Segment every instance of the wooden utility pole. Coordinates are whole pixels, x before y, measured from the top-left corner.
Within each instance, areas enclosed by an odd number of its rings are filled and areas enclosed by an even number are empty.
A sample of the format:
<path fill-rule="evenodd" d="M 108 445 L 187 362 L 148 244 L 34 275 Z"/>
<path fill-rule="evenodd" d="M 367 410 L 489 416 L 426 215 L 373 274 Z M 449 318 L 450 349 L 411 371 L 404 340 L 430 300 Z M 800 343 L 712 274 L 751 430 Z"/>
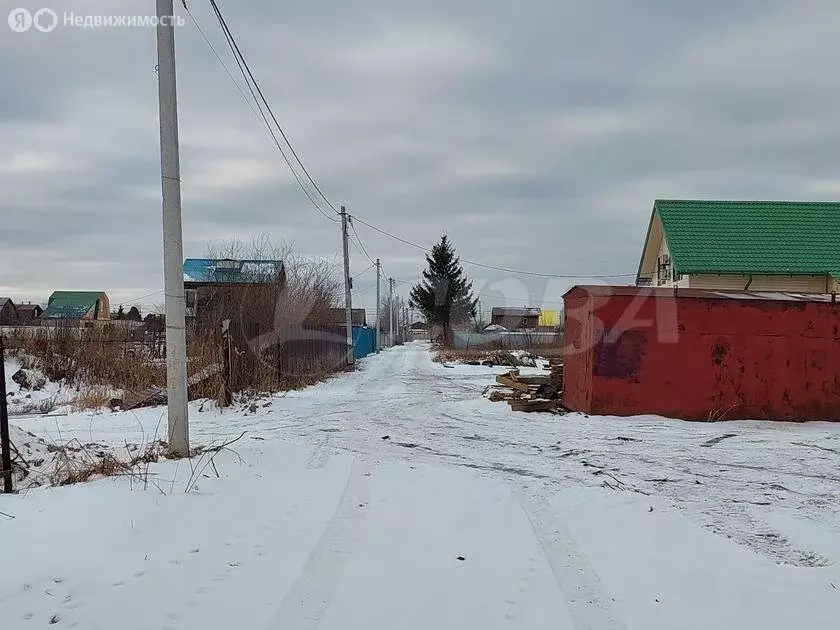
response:
<path fill-rule="evenodd" d="M 174 45 L 173 0 L 157 0 L 156 5 L 158 22 L 157 37 L 162 194 L 166 332 L 167 391 L 169 454 L 175 457 L 189 457 L 189 446 L 186 345 L 185 324 L 185 297 L 183 281 L 183 255 L 176 78 L 175 50 Z"/>
<path fill-rule="evenodd" d="M 375 333 L 376 334 L 375 341 L 375 349 L 378 354 L 381 348 L 380 335 L 380 290 L 381 268 L 380 258 L 376 258 L 376 263 L 376 310 Z"/>
<path fill-rule="evenodd" d="M 0 336 L 0 448 L 0 469 L 2 473 L 4 481 L 4 492 L 9 493 L 13 492 L 12 476 L 12 466 L 10 450 L 10 435 L 8 419 L 7 402 L 7 395 L 5 383 L 4 346 L 2 334 Z"/>
<path fill-rule="evenodd" d="M 389 276 L 389 346 L 393 346 L 394 338 L 393 339 L 394 319 L 394 304 L 393 289 L 394 279 Z"/>
<path fill-rule="evenodd" d="M 352 334 L 352 305 L 349 251 L 348 217 L 345 208 L 342 204 L 340 213 L 341 215 L 342 243 L 344 271 L 345 300 L 347 339 L 347 358 L 346 362 L 349 367 L 355 363 Z"/>

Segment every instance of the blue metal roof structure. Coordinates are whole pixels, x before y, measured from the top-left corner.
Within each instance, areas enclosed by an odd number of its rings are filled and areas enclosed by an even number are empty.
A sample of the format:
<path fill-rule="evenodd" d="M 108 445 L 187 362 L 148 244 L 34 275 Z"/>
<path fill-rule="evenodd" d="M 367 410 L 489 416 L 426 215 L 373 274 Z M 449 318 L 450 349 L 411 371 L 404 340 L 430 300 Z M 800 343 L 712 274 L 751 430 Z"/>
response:
<path fill-rule="evenodd" d="M 284 271 L 283 262 L 278 260 L 244 260 L 222 259 L 185 259 L 184 264 L 184 281 L 193 283 L 212 284 L 234 283 L 265 284 L 276 282 Z"/>

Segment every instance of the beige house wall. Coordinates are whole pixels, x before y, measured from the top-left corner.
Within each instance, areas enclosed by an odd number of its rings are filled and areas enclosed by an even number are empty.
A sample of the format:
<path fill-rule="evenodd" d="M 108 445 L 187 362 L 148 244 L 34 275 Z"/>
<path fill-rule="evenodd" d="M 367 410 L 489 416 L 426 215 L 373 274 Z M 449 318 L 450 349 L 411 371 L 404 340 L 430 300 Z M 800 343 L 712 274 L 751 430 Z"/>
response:
<path fill-rule="evenodd" d="M 99 308 L 98 312 L 94 306 L 88 311 L 82 319 L 85 320 L 110 320 L 110 307 L 109 300 L 106 294 L 102 293 L 98 302 Z"/>
<path fill-rule="evenodd" d="M 693 274 L 688 277 L 688 288 L 707 289 L 765 291 L 777 291 L 809 293 L 829 293 L 837 291 L 837 281 L 825 275 L 752 275 L 737 275 Z"/>

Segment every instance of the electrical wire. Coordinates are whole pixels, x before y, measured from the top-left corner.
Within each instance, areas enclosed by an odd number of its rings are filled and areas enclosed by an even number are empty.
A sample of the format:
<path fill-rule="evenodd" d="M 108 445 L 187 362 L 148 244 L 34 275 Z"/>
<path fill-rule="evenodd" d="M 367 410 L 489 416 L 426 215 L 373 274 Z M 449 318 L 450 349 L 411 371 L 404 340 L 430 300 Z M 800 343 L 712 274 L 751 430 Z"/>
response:
<path fill-rule="evenodd" d="M 182 0 L 183 6 L 187 14 L 209 48 L 239 92 L 243 99 L 257 118 L 262 122 L 270 134 L 272 129 L 267 124 L 252 102 L 247 96 L 245 92 L 237 81 L 225 62 L 221 57 L 187 5 L 186 0 Z"/>
<path fill-rule="evenodd" d="M 375 267 L 376 263 L 368 253 L 358 234 L 352 221 L 353 217 L 348 215 L 348 220 L 351 228 L 356 239 L 364 254 L 371 263 Z"/>
<path fill-rule="evenodd" d="M 306 186 L 297 172 L 272 127 L 249 80 L 242 62 L 237 54 L 238 47 L 227 29 L 220 12 L 215 13 L 222 28 L 223 33 L 239 70 L 251 95 L 253 102 L 249 99 L 215 48 L 186 4 L 186 0 L 181 0 L 184 8 L 204 40 L 253 113 L 259 117 L 272 138 L 297 183 L 315 209 L 326 218 L 333 222 L 338 222 L 336 218 L 332 217 L 322 209 Z M 264 101 L 265 107 L 274 118 L 267 101 Z M 210 1 L 216 11 L 215 3 Z M 256 86 L 258 91 L 260 86 Z"/>
<path fill-rule="evenodd" d="M 130 302 L 136 303 L 143 299 L 157 295 L 164 292 L 164 289 L 161 289 L 152 293 L 142 296 L 138 298 L 131 298 L 133 299 L 127 301 L 127 303 Z"/>
<path fill-rule="evenodd" d="M 335 214 L 339 213 L 335 206 L 323 192 L 306 167 L 280 124 L 242 53 L 215 0 L 210 0 L 210 4 L 225 36 L 226 41 L 258 109 L 259 113 L 299 186 L 317 211 L 330 220 L 336 222 L 337 218 L 329 216 L 316 201 L 313 195 L 305 185 L 273 130 L 263 109 L 263 105 L 303 174 L 320 197 Z M 618 274 L 595 274 L 591 275 L 553 274 L 508 268 L 461 258 L 462 263 L 477 267 L 510 273 L 516 275 L 525 275 L 538 277 L 572 279 L 636 277 L 636 273 Z M 253 106 L 220 57 L 186 5 L 186 0 L 182 0 L 185 9 L 210 48 L 253 111 Z M 403 238 L 365 221 L 353 215 L 350 219 L 354 219 L 383 235 L 430 254 L 431 249 Z M 353 225 L 352 220 L 350 224 L 365 256 L 372 262 L 374 261 L 367 252 Z"/>
<path fill-rule="evenodd" d="M 263 93 L 228 26 L 215 0 L 210 0 L 211 5 L 231 47 L 235 57 L 238 57 L 237 61 L 241 60 L 242 64 L 247 72 L 247 74 L 271 117 L 275 125 L 307 179 L 320 196 L 333 211 L 337 215 L 339 212 L 317 184 L 300 158 L 278 120 Z"/>
<path fill-rule="evenodd" d="M 366 269 L 359 273 L 354 276 L 353 275 L 353 280 L 355 280 L 359 278 L 366 273 L 375 267 L 375 263 L 367 267 Z"/>

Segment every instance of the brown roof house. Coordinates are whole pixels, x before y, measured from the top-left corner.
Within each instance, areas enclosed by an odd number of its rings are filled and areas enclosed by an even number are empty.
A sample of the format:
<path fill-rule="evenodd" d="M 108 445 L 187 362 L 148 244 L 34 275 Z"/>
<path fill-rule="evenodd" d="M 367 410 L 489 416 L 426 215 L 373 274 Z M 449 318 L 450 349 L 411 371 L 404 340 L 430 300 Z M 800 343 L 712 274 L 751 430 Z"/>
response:
<path fill-rule="evenodd" d="M 500 326 L 508 330 L 536 329 L 539 324 L 541 312 L 541 308 L 531 308 L 527 307 L 523 308 L 493 307 L 491 315 L 491 325 Z"/>
<path fill-rule="evenodd" d="M 343 326 L 346 326 L 346 308 L 330 308 L 328 315 L 328 324 Z M 362 308 L 353 308 L 351 311 L 351 318 L 352 326 L 357 327 L 362 327 L 366 326 L 366 311 Z"/>
<path fill-rule="evenodd" d="M 37 322 L 40 318 L 43 312 L 42 308 L 39 304 L 28 303 L 24 304 L 19 304 L 15 307 L 17 308 L 18 320 L 21 325 L 29 325 Z"/>
<path fill-rule="evenodd" d="M 0 297 L 0 326 L 13 326 L 18 324 L 19 322 L 18 314 L 15 305 L 11 299 L 7 297 Z"/>

